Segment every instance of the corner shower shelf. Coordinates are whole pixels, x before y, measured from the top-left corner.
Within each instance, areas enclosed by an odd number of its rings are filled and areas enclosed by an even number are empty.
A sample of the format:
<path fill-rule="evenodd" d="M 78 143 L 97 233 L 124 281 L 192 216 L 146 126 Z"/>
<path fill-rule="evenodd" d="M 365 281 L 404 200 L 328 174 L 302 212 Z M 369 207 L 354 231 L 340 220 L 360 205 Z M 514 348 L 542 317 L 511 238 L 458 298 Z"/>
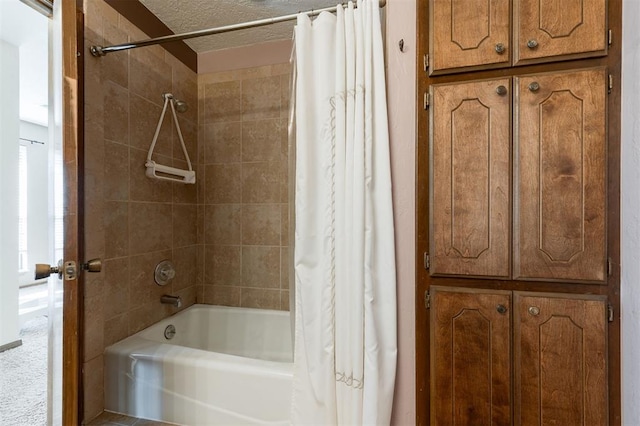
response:
<path fill-rule="evenodd" d="M 160 118 L 148 153 L 145 165 L 146 169 L 146 176 L 150 178 L 179 182 L 187 184 L 195 184 L 196 180 L 195 171 L 193 171 L 191 163 L 179 125 L 176 113 L 176 108 L 174 104 L 178 104 L 178 111 L 182 112 L 187 109 L 184 102 L 175 100 L 171 93 L 166 93 L 162 95 L 164 99 L 164 104 Z M 152 156 L 165 115 L 167 109 L 167 105 L 170 105 L 173 118 L 177 132 L 188 167 L 188 170 L 180 169 L 169 166 L 158 164 L 152 160 Z"/>

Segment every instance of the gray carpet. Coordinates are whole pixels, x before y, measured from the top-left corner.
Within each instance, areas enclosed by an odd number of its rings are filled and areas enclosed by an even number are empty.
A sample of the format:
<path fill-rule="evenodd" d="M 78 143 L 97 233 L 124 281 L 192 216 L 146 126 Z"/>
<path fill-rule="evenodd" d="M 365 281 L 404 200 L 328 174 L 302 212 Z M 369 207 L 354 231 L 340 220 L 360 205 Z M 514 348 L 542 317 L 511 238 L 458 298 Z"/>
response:
<path fill-rule="evenodd" d="M 45 426 L 47 422 L 47 330 L 48 319 L 43 316 L 27 322 L 20 333 L 23 345 L 0 353 L 0 426 Z"/>

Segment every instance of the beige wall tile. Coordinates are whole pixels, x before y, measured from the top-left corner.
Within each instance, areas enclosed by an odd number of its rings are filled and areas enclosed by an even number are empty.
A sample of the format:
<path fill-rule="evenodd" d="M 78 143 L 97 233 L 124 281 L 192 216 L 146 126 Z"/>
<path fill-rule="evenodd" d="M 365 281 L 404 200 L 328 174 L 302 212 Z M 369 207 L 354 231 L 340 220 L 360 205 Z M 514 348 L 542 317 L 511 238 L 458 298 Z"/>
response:
<path fill-rule="evenodd" d="M 280 247 L 256 246 L 242 246 L 242 286 L 256 288 L 271 288 L 280 289 Z"/>
<path fill-rule="evenodd" d="M 157 301 L 153 301 L 146 304 L 129 312 L 129 331 L 130 335 L 134 334 L 161 320 L 166 316 L 165 311 L 167 308 L 162 305 L 159 299 Z"/>
<path fill-rule="evenodd" d="M 205 258 L 204 281 L 205 286 L 209 285 L 232 286 L 239 286 L 241 282 L 241 246 L 226 246 L 206 245 L 205 250 Z"/>
<path fill-rule="evenodd" d="M 84 409 L 83 418 L 88 420 L 97 417 L 103 411 L 104 403 L 104 370 L 103 366 L 104 362 L 102 354 L 83 364 L 83 387 L 85 391 Z"/>
<path fill-rule="evenodd" d="M 270 309 L 280 309 L 281 304 L 280 301 L 280 290 L 271 290 L 248 288 L 241 288 L 241 306 L 249 308 Z"/>
<path fill-rule="evenodd" d="M 281 221 L 281 208 L 279 204 L 244 204 L 242 207 L 242 245 L 268 245 L 275 246 L 280 245 Z"/>
<path fill-rule="evenodd" d="M 219 245 L 240 245 L 241 241 L 241 204 L 215 204 L 205 206 L 205 243 Z"/>
<path fill-rule="evenodd" d="M 204 161 L 207 164 L 220 163 L 232 163 L 241 161 L 241 122 L 222 122 L 217 123 L 208 124 L 204 126 Z"/>
<path fill-rule="evenodd" d="M 129 52 L 121 52 L 118 54 L 108 55 L 101 58 L 102 76 L 103 79 L 112 81 L 125 88 L 128 88 L 129 68 L 128 70 Z M 124 43 L 129 41 L 127 33 L 108 21 L 103 19 L 104 44 L 109 45 Z"/>
<path fill-rule="evenodd" d="M 269 119 L 267 120 L 244 121 L 242 124 L 242 162 L 268 161 L 276 161 L 280 159 L 281 141 L 281 119 Z"/>
<path fill-rule="evenodd" d="M 204 303 L 207 304 L 227 306 L 238 307 L 240 306 L 240 293 L 241 289 L 239 287 L 217 286 L 204 286 Z"/>
<path fill-rule="evenodd" d="M 145 159 L 150 148 L 162 111 L 162 106 L 134 93 L 130 94 L 129 102 L 131 114 L 130 119 L 131 130 L 130 145 L 145 152 Z M 173 151 L 173 120 L 169 111 L 166 111 L 154 150 L 155 154 L 167 156 L 171 156 Z"/>
<path fill-rule="evenodd" d="M 104 322 L 104 346 L 105 348 L 129 336 L 129 323 L 128 312 L 121 315 L 116 316 Z"/>
<path fill-rule="evenodd" d="M 198 130 L 197 123 L 186 119 L 179 112 L 178 117 L 178 121 L 185 145 L 192 165 L 197 164 L 197 146 L 198 138 L 197 134 Z M 173 143 L 173 158 L 187 162 L 183 152 L 182 145 L 180 142 L 176 127 L 174 126 L 172 131 Z"/>
<path fill-rule="evenodd" d="M 107 320 L 115 316 L 125 313 L 129 308 L 129 257 L 122 257 L 115 259 L 109 259 L 105 261 L 103 265 L 104 275 L 104 319 Z"/>
<path fill-rule="evenodd" d="M 241 117 L 241 85 L 240 81 L 229 81 L 229 82 L 206 84 L 204 87 L 204 124 L 209 124 L 214 122 L 229 121 L 240 121 Z"/>
<path fill-rule="evenodd" d="M 113 201 L 104 202 L 104 211 L 105 249 L 105 256 L 107 259 L 129 255 L 129 220 L 129 204 L 125 202 Z"/>
<path fill-rule="evenodd" d="M 290 272 L 292 267 L 290 257 L 290 252 L 288 247 L 281 247 L 280 252 L 281 253 L 280 258 L 280 288 L 289 290 L 290 284 L 289 286 Z"/>
<path fill-rule="evenodd" d="M 281 291 L 281 304 L 280 309 L 285 311 L 289 311 L 290 309 L 290 292 L 288 291 Z"/>
<path fill-rule="evenodd" d="M 144 203 L 132 202 L 129 214 L 129 243 L 131 255 L 155 251 L 171 249 L 173 238 L 172 231 L 172 205 L 169 203 Z"/>
<path fill-rule="evenodd" d="M 129 144 L 129 95 L 128 90 L 119 85 L 109 81 L 104 83 L 104 103 L 103 110 L 104 138 L 113 141 L 125 144 Z"/>
<path fill-rule="evenodd" d="M 234 163 L 232 164 L 210 165 L 205 166 L 205 178 L 206 194 L 205 198 L 206 204 L 235 203 L 240 203 L 242 195 L 241 188 L 241 163 Z"/>
<path fill-rule="evenodd" d="M 132 93 L 139 95 L 159 105 L 163 104 L 164 100 L 162 96 L 165 93 L 170 93 L 172 85 L 171 78 L 171 68 L 163 59 L 156 57 L 158 50 L 153 47 L 163 49 L 158 46 L 154 46 L 141 49 L 130 50 L 130 58 L 129 62 L 130 74 L 129 86 Z"/>
<path fill-rule="evenodd" d="M 280 88 L 280 76 L 268 76 L 270 77 L 253 78 L 242 80 L 242 121 L 266 119 L 271 118 L 278 118 L 280 115 L 280 101 L 281 97 Z"/>
<path fill-rule="evenodd" d="M 289 115 L 289 111 L 291 92 L 291 77 L 288 71 L 287 74 L 280 75 L 281 98 L 280 103 L 281 107 L 280 114 L 281 117 L 286 119 Z"/>
<path fill-rule="evenodd" d="M 274 162 L 242 163 L 242 203 L 276 203 L 280 201 L 280 164 L 278 160 Z"/>
<path fill-rule="evenodd" d="M 181 247 L 193 245 L 197 243 L 197 206 L 194 204 L 173 204 L 173 247 Z"/>
<path fill-rule="evenodd" d="M 104 179 L 104 200 L 121 200 L 125 201 L 129 199 L 129 146 L 107 141 L 105 141 L 105 166 L 104 175 L 107 179 Z"/>
<path fill-rule="evenodd" d="M 290 213 L 289 204 L 280 204 L 281 220 L 281 238 L 280 245 L 285 247 L 290 245 L 290 239 L 289 229 L 290 225 L 289 216 Z"/>
<path fill-rule="evenodd" d="M 195 286 L 197 282 L 197 274 L 198 246 L 192 244 L 192 246 L 177 248 L 173 250 L 172 260 L 176 271 L 176 275 L 172 282 L 172 287 L 174 293 L 194 286 L 193 292 L 195 298 Z"/>
<path fill-rule="evenodd" d="M 84 308 L 84 351 L 83 355 L 85 360 L 90 360 L 102 354 L 104 347 L 104 302 L 102 293 L 85 299 Z"/>

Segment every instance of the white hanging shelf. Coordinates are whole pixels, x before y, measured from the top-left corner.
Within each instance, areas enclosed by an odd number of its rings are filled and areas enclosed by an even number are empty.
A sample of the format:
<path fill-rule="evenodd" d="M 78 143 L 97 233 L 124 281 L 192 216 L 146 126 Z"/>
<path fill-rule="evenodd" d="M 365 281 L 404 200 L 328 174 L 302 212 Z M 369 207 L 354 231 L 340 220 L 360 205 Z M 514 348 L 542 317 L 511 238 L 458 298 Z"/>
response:
<path fill-rule="evenodd" d="M 146 176 L 150 178 L 179 182 L 187 184 L 195 184 L 196 180 L 195 171 L 193 171 L 191 163 L 179 125 L 174 104 L 180 102 L 175 100 L 171 93 L 163 93 L 164 104 L 160 118 L 150 147 L 145 165 L 146 167 Z M 158 164 L 152 160 L 152 156 L 163 121 L 167 109 L 167 105 L 170 105 L 173 118 L 181 144 L 183 152 L 187 162 L 188 170 L 179 169 L 169 166 Z"/>

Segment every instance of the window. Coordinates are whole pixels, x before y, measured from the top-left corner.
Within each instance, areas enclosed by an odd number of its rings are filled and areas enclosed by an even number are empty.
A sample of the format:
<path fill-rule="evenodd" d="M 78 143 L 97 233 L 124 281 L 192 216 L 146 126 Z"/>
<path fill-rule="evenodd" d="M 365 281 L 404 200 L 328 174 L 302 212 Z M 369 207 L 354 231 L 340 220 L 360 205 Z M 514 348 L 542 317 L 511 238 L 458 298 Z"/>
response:
<path fill-rule="evenodd" d="M 19 228 L 18 232 L 19 260 L 18 270 L 23 271 L 28 270 L 27 245 L 27 190 L 28 186 L 27 177 L 27 146 L 21 144 L 19 147 L 19 160 L 18 169 L 19 179 L 18 212 L 19 220 L 18 224 Z"/>

